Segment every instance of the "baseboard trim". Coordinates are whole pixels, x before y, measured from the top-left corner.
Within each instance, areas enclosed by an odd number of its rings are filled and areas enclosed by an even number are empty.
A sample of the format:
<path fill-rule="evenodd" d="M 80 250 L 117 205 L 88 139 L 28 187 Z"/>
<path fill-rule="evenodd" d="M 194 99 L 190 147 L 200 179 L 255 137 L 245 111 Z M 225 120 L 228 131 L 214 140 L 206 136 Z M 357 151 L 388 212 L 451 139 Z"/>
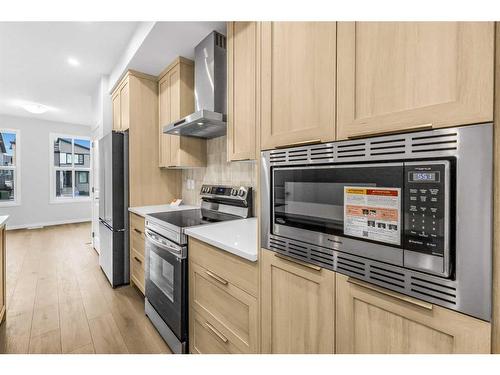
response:
<path fill-rule="evenodd" d="M 6 229 L 8 230 L 27 229 L 31 228 L 36 229 L 51 226 L 69 224 L 88 222 L 90 222 L 93 220 L 90 218 L 82 218 L 80 219 L 73 219 L 57 221 L 46 222 L 38 223 L 34 223 L 19 225 L 14 225 L 12 226 L 7 224 Z"/>

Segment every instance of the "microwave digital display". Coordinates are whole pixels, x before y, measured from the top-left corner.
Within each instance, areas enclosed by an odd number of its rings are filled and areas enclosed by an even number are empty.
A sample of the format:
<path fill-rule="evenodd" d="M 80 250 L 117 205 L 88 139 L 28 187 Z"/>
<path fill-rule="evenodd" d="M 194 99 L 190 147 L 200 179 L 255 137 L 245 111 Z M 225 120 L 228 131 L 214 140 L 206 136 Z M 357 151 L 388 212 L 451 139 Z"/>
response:
<path fill-rule="evenodd" d="M 439 177 L 439 171 L 425 172 L 414 171 L 409 173 L 409 181 L 412 182 L 439 182 L 440 178 Z"/>

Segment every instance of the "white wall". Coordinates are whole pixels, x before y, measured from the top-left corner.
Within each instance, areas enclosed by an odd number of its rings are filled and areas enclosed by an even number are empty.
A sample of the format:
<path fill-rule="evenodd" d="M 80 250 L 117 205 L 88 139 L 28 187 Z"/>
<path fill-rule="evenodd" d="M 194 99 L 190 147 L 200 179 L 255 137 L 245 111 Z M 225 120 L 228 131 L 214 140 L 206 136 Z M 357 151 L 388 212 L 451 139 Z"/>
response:
<path fill-rule="evenodd" d="M 20 164 L 21 183 L 20 206 L 0 207 L 0 215 L 10 215 L 7 228 L 16 228 L 91 220 L 91 202 L 65 203 L 59 203 L 53 204 L 49 203 L 50 195 L 50 189 L 49 178 L 50 174 L 49 163 L 49 133 L 55 133 L 91 137 L 91 126 L 77 125 L 4 115 L 0 115 L 0 128 L 15 129 L 20 130 L 21 166 Z"/>
<path fill-rule="evenodd" d="M 111 96 L 108 91 L 109 81 L 109 76 L 103 75 L 100 80 L 95 94 L 92 99 L 93 104 L 93 108 L 95 108 L 95 122 L 92 126 L 92 136 L 95 141 L 112 131 L 112 109 Z"/>

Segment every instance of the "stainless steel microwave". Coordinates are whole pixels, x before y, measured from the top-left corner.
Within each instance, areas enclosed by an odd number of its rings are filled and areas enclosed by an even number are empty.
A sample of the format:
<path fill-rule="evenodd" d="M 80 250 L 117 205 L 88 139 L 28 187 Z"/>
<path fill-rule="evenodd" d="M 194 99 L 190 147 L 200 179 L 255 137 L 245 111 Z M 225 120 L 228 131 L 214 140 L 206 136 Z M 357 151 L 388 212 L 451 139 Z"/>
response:
<path fill-rule="evenodd" d="M 468 126 L 296 147 L 263 152 L 261 167 L 262 247 L 443 306 L 489 321 L 491 315 L 492 253 L 492 124 Z"/>

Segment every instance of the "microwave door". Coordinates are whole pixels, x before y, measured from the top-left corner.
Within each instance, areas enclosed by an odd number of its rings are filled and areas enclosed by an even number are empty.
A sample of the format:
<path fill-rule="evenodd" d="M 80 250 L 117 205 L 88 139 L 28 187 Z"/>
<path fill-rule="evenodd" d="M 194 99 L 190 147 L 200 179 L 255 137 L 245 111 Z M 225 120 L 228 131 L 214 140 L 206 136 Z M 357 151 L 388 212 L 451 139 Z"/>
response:
<path fill-rule="evenodd" d="M 272 170 L 272 218 L 271 229 L 273 234 L 330 247 L 347 236 L 356 240 L 368 240 L 395 247 L 401 247 L 403 168 L 403 163 L 338 165 L 295 167 L 277 167 Z M 391 212 L 393 221 L 385 221 L 374 207 L 378 197 L 359 196 L 359 204 L 355 191 L 348 193 L 355 187 L 366 193 L 368 190 L 382 194 L 379 200 L 383 205 L 384 201 L 390 202 L 391 198 L 384 198 L 383 194 L 395 194 L 395 204 Z M 356 211 L 348 211 L 349 217 L 345 217 L 347 208 L 359 209 L 359 220 L 356 219 Z M 372 237 L 362 238 L 368 231 Z M 367 225 L 367 230 L 361 230 L 362 225 Z M 371 214 L 374 220 L 368 220 Z M 388 232 L 390 223 L 392 232 Z"/>

